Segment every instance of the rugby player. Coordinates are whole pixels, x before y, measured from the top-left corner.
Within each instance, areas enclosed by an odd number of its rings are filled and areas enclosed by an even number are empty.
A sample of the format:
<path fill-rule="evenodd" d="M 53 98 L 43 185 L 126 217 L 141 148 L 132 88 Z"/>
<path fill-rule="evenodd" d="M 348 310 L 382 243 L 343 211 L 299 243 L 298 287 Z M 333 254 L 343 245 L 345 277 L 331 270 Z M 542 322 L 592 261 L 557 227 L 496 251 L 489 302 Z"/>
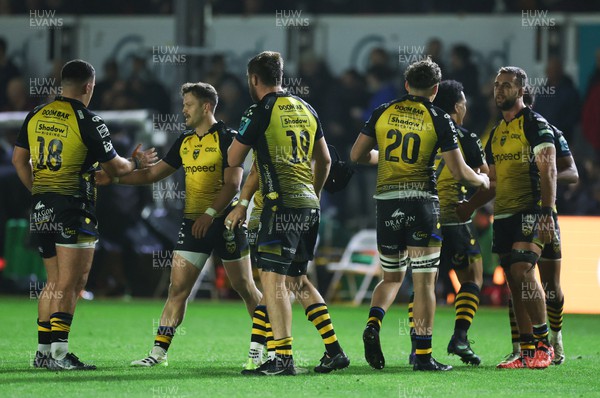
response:
<path fill-rule="evenodd" d="M 431 104 L 437 94 L 441 77 L 440 66 L 429 59 L 411 64 L 405 72 L 407 95 L 377 108 L 363 127 L 351 151 L 351 161 L 378 166 L 376 194 L 377 204 L 377 237 L 380 262 L 384 276 L 373 292 L 368 321 L 363 336 L 366 360 L 374 369 L 382 369 L 386 364 L 380 345 L 379 332 L 385 312 L 393 302 L 401 285 L 407 266 L 411 264 L 415 291 L 414 314 L 416 349 L 416 357 L 413 369 L 419 371 L 445 371 L 453 368 L 436 361 L 432 356 L 433 319 L 435 310 L 435 284 L 440 253 L 441 237 L 439 207 L 434 170 L 434 159 L 439 147 L 446 166 L 454 178 L 466 186 L 488 188 L 489 178 L 472 170 L 464 161 L 458 146 L 457 131 L 449 115 Z"/>
<path fill-rule="evenodd" d="M 252 58 L 248 63 L 247 74 L 250 94 L 255 103 L 243 115 L 239 132 L 229 150 L 229 164 L 233 166 L 241 165 L 251 148 L 256 152 L 256 167 L 258 171 L 260 191 L 264 200 L 256 242 L 257 265 L 261 272 L 263 291 L 274 339 L 275 357 L 267 361 L 255 371 L 260 375 L 295 375 L 292 346 L 292 330 L 291 305 L 287 293 L 286 276 L 305 276 L 308 261 L 312 259 L 318 231 L 320 214 L 320 194 L 327 177 L 331 160 L 318 116 L 312 107 L 299 97 L 286 93 L 281 86 L 283 74 L 283 59 L 278 52 L 265 51 Z M 325 304 L 313 310 L 319 318 L 329 317 Z"/>
<path fill-rule="evenodd" d="M 46 368 L 54 370 L 94 370 L 96 366 L 82 363 L 75 354 L 68 352 L 68 339 L 79 294 L 86 284 L 90 270 L 98 236 L 95 212 L 96 192 L 93 175 L 93 171 L 98 162 L 108 176 L 115 177 L 123 176 L 138 168 L 147 166 L 157 159 L 153 148 L 143 152 L 135 151 L 133 159 L 124 159 L 115 152 L 108 129 L 102 118 L 87 109 L 94 91 L 95 79 L 95 69 L 88 62 L 77 59 L 66 62 L 61 71 L 61 94 L 52 102 L 39 106 L 27 115 L 17 139 L 12 162 L 21 181 L 32 193 L 32 211 L 30 221 L 30 230 L 37 245 L 47 273 L 47 281 L 40 295 L 38 306 L 38 347 L 33 364 L 36 368 Z"/>
<path fill-rule="evenodd" d="M 193 130 L 183 133 L 172 146 L 166 156 L 160 161 L 148 168 L 113 181 L 120 184 L 134 185 L 154 183 L 171 175 L 180 167 L 184 168 L 186 189 L 184 217 L 173 256 L 168 297 L 162 313 L 153 348 L 147 357 L 131 362 L 132 366 L 150 367 L 157 365 L 167 366 L 167 352 L 178 327 L 183 320 L 189 295 L 205 263 L 213 251 L 220 257 L 233 287 L 243 299 L 251 316 L 262 295 L 255 286 L 248 257 L 247 240 L 242 230 L 230 231 L 224 228 L 223 221 L 234 197 L 239 190 L 244 170 L 238 165 L 231 167 L 227 161 L 227 150 L 233 139 L 234 131 L 226 127 L 224 123 L 215 119 L 214 112 L 218 102 L 217 92 L 209 83 L 185 83 L 181 88 L 185 124 Z M 111 183 L 101 172 L 97 177 L 98 184 Z"/>

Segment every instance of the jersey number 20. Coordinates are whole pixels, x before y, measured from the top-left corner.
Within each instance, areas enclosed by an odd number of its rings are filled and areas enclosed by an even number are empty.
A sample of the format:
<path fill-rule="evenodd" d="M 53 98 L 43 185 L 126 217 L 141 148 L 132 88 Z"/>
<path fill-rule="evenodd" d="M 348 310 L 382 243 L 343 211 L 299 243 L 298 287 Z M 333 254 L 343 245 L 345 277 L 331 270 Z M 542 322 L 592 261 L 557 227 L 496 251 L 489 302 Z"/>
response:
<path fill-rule="evenodd" d="M 387 139 L 393 139 L 393 141 L 385 150 L 385 160 L 395 162 L 399 162 L 399 157 L 392 155 L 392 151 L 393 151 L 402 145 L 401 152 L 401 158 L 405 163 L 412 164 L 417 162 L 420 145 L 420 138 L 417 134 L 409 132 L 403 136 L 399 130 L 393 129 L 388 131 L 387 135 Z M 412 148 L 410 148 L 411 144 L 412 140 Z"/>

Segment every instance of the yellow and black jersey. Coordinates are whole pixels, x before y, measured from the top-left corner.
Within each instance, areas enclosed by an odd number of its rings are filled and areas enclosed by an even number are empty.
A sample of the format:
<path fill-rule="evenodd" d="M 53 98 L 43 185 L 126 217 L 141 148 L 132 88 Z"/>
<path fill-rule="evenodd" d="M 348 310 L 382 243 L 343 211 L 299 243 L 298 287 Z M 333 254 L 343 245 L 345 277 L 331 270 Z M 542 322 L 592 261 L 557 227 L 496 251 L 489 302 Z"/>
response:
<path fill-rule="evenodd" d="M 32 195 L 50 193 L 82 198 L 90 203 L 95 203 L 96 191 L 93 176 L 93 169 L 97 162 L 108 162 L 116 156 L 110 137 L 109 129 L 101 118 L 88 110 L 82 102 L 69 98 L 57 96 L 53 102 L 41 105 L 28 114 L 17 138 L 16 145 L 30 151 L 33 169 L 33 180 Z"/>
<path fill-rule="evenodd" d="M 436 169 L 437 185 L 441 211 L 440 220 L 443 225 L 459 224 L 460 220 L 455 212 L 456 205 L 458 202 L 466 199 L 467 188 L 454 179 L 451 173 L 440 154 L 437 155 L 435 165 Z M 473 169 L 481 167 L 485 162 L 485 156 L 482 144 L 478 136 L 474 133 L 469 132 L 461 126 L 455 125 L 457 130 L 459 148 L 467 165 Z"/>
<path fill-rule="evenodd" d="M 227 158 L 227 151 L 235 135 L 235 131 L 226 127 L 223 122 L 219 121 L 212 126 L 206 134 L 200 136 L 193 131 L 185 132 L 179 137 L 162 160 L 175 169 L 183 167 L 185 174 L 186 195 L 185 200 L 184 217 L 194 220 L 204 213 L 206 209 L 212 206 L 214 200 L 224 184 L 224 170 L 228 167 Z"/>
<path fill-rule="evenodd" d="M 519 212 L 536 208 L 541 198 L 539 171 L 536 164 L 534 153 L 548 146 L 554 146 L 555 136 L 548 122 L 540 115 L 525 106 L 511 121 L 507 122 L 503 119 L 493 128 L 486 146 L 486 157 L 489 164 L 495 166 L 496 178 L 496 197 L 494 207 L 494 213 L 496 218 L 508 217 Z"/>
<path fill-rule="evenodd" d="M 554 144 L 556 151 L 556 158 L 567 157 L 572 156 L 568 143 L 564 137 L 563 132 L 552 124 L 548 123 L 553 133 Z"/>
<path fill-rule="evenodd" d="M 243 144 L 252 146 L 256 154 L 257 168 L 259 172 L 260 189 L 266 202 L 291 208 L 320 208 L 319 200 L 314 190 L 311 164 L 313 148 L 316 141 L 323 138 L 323 133 L 319 119 L 313 108 L 299 97 L 282 92 L 266 94 L 258 103 L 251 106 L 245 113 L 236 139 Z"/>
<path fill-rule="evenodd" d="M 262 211 L 262 210 L 264 203 L 264 201 L 263 196 L 260 190 L 260 189 L 255 192 L 253 197 L 254 205 L 254 209 L 256 209 L 256 211 Z M 256 153 L 257 152 L 253 151 L 253 162 L 256 162 Z M 259 178 L 260 180 L 260 176 L 259 174 Z"/>
<path fill-rule="evenodd" d="M 437 196 L 434 164 L 434 160 L 439 147 L 443 153 L 457 148 L 457 133 L 449 115 L 432 104 L 427 98 L 407 95 L 399 99 L 382 105 L 375 110 L 360 132 L 376 139 L 379 150 L 377 181 L 375 199 L 392 199 L 400 197 L 398 193 L 416 191 L 429 193 L 433 197 Z"/>

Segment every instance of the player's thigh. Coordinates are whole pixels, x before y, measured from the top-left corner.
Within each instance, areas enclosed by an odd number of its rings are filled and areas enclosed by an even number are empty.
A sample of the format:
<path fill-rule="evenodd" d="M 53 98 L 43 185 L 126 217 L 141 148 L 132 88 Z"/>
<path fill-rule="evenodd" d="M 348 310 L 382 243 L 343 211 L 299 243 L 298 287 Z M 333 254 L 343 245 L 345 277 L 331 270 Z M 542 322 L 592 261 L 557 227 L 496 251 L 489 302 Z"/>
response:
<path fill-rule="evenodd" d="M 95 249 L 92 247 L 88 247 L 84 248 L 59 245 L 57 244 L 56 248 L 57 252 L 57 262 L 58 278 L 57 283 L 67 287 L 75 287 L 76 284 L 80 282 L 81 278 L 86 277 L 91 268 Z"/>
<path fill-rule="evenodd" d="M 377 200 L 376 209 L 376 223 L 377 245 L 379 255 L 380 265 L 384 273 L 384 278 L 386 273 L 402 273 L 406 272 L 407 260 L 405 229 L 406 220 L 410 217 L 408 214 L 410 210 L 403 201 L 394 199 L 392 200 Z M 388 279 L 397 279 L 390 275 Z"/>
<path fill-rule="evenodd" d="M 173 259 L 171 271 L 171 285 L 170 292 L 179 294 L 191 291 L 191 289 L 214 248 L 216 237 L 215 229 L 219 227 L 216 219 L 203 238 L 197 239 L 192 233 L 193 220 L 184 218 L 180 229 L 177 243 L 173 252 Z"/>
<path fill-rule="evenodd" d="M 283 275 L 287 275 L 293 262 L 302 263 L 307 262 L 313 258 L 319 219 L 319 210 L 308 208 L 278 208 L 275 212 L 266 206 L 262 211 L 260 227 L 257 240 L 258 266 L 265 271 L 274 272 Z"/>
<path fill-rule="evenodd" d="M 482 282 L 482 261 L 481 250 L 473 229 L 471 222 L 464 224 L 442 226 L 443 240 L 440 258 L 440 269 L 445 272 L 454 269 L 461 283 L 468 281 Z"/>
<path fill-rule="evenodd" d="M 417 251 L 423 250 L 428 253 L 439 252 L 442 245 L 442 235 L 441 226 L 439 218 L 440 215 L 439 202 L 435 200 L 430 200 L 422 199 L 420 200 L 414 199 L 412 200 L 407 200 L 406 207 L 410 212 L 411 217 L 407 219 L 405 232 L 406 246 L 416 248 Z M 435 250 L 424 250 L 426 249 L 437 249 Z M 413 257 L 409 251 L 409 256 Z"/>
<path fill-rule="evenodd" d="M 56 255 L 49 258 L 42 258 L 42 259 L 46 273 L 47 278 L 46 279 L 46 285 L 53 289 L 58 279 L 58 259 Z"/>
<path fill-rule="evenodd" d="M 191 291 L 201 271 L 202 267 L 207 260 L 209 255 L 205 253 L 187 252 L 179 250 L 175 250 L 173 253 L 173 258 L 170 276 L 170 281 L 171 285 L 170 292 L 187 296 Z"/>
<path fill-rule="evenodd" d="M 405 233 L 410 264 L 414 279 L 416 274 L 431 274 L 436 275 L 438 270 L 441 247 L 441 226 L 439 220 L 439 202 L 432 200 L 411 200 L 408 204 L 414 217 L 407 224 Z"/>

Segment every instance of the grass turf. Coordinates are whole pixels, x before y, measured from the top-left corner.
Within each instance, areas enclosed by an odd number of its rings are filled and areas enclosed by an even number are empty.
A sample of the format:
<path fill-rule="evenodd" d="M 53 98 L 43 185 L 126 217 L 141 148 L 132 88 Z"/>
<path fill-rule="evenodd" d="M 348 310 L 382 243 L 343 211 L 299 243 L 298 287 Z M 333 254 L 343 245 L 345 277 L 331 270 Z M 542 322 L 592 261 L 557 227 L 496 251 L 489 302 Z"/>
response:
<path fill-rule="evenodd" d="M 354 308 L 334 304 L 330 309 L 338 338 L 352 362 L 348 369 L 326 375 L 315 374 L 312 370 L 324 352 L 321 340 L 298 304 L 294 304 L 294 355 L 297 366 L 310 368 L 310 374 L 293 377 L 246 377 L 239 374 L 246 356 L 251 323 L 241 302 L 216 303 L 199 301 L 189 304 L 185 321 L 179 329 L 169 353 L 169 366 L 147 369 L 129 368 L 130 361 L 144 357 L 151 347 L 163 304 L 159 301 L 96 301 L 79 303 L 71 336 L 70 349 L 84 361 L 96 364 L 99 370 L 86 372 L 55 372 L 29 367 L 37 345 L 36 318 L 37 301 L 3 297 L 1 306 L 4 334 L 0 344 L 0 396 L 43 396 L 49 393 L 72 397 L 85 396 L 175 398 L 206 396 L 292 397 L 297 396 L 326 397 L 438 397 L 459 396 L 496 397 L 516 395 L 567 397 L 600 396 L 600 383 L 596 372 L 600 369 L 600 338 L 598 334 L 600 316 L 566 315 L 564 341 L 567 357 L 565 364 L 544 370 L 498 370 L 494 367 L 511 349 L 506 310 L 485 308 L 478 312 L 469 337 L 476 342 L 472 347 L 482 358 L 481 366 L 474 368 L 463 365 L 457 357 L 445 354 L 453 323 L 453 308 L 440 307 L 436 314 L 433 345 L 436 360 L 454 365 L 454 371 L 442 373 L 413 372 L 407 363 L 410 346 L 405 305 L 392 307 L 385 318 L 381 336 L 387 366 L 381 371 L 372 370 L 364 360 L 361 336 L 368 313 L 368 307 Z"/>

